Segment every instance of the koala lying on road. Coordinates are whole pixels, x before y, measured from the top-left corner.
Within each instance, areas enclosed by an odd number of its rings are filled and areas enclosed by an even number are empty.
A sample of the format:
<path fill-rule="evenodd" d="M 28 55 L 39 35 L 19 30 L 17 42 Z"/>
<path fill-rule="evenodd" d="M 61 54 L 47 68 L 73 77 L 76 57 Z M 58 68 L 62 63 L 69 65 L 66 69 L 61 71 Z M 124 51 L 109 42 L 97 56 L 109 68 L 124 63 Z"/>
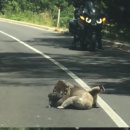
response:
<path fill-rule="evenodd" d="M 73 85 L 70 83 L 66 82 L 63 80 L 59 80 L 55 86 L 53 90 L 53 92 L 48 95 L 49 99 L 50 106 L 60 108 L 58 109 L 66 108 L 70 106 L 71 106 L 77 109 L 89 109 L 93 107 L 96 107 L 97 105 L 97 95 L 100 93 L 105 91 L 104 87 L 102 86 L 98 86 L 94 87 L 90 90 L 88 91 L 81 87 L 77 85 Z"/>

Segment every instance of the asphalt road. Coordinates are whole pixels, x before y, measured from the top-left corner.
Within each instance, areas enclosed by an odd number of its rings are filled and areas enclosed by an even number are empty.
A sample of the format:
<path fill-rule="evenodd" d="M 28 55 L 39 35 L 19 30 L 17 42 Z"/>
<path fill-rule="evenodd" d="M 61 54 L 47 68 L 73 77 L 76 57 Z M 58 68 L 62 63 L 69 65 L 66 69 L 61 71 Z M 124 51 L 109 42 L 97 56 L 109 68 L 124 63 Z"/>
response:
<path fill-rule="evenodd" d="M 91 52 L 82 51 L 69 49 L 72 41 L 71 37 L 58 33 L 52 31 L 42 30 L 12 23 L 0 21 L 0 127 L 119 127 L 130 126 L 130 53 L 113 48 L 109 45 L 104 43 L 105 50 L 101 51 Z M 101 103 L 98 108 L 94 108 L 90 110 L 75 110 L 69 109 L 61 110 L 53 108 L 48 108 L 48 99 L 47 95 L 51 92 L 55 84 L 59 79 L 63 79 L 71 82 L 76 83 L 76 78 L 78 77 L 71 76 L 66 73 L 69 70 L 72 72 L 88 85 L 94 86 L 100 83 L 105 84 L 106 92 L 100 96 L 110 107 L 124 122 L 125 125 L 122 125 L 117 117 L 113 114 Z M 54 65 L 55 61 L 63 65 L 61 68 L 55 64 Z M 69 69 L 65 72 L 63 66 Z M 44 58 L 47 54 L 48 58 Z M 50 57 L 52 58 L 50 62 Z M 53 64 L 53 59 L 55 60 Z"/>

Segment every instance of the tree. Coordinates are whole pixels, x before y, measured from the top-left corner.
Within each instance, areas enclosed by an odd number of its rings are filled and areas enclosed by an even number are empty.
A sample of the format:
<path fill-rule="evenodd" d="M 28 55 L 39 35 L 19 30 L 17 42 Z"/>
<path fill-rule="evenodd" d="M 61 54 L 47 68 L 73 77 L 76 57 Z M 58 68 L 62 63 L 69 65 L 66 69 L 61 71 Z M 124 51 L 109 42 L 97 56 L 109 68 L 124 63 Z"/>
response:
<path fill-rule="evenodd" d="M 126 1 L 120 0 L 112 0 L 106 1 L 104 0 L 104 1 L 106 8 L 107 6 L 106 11 L 110 19 L 114 22 L 119 23 L 117 24 L 127 25 L 129 24 L 130 26 L 130 10 L 129 6 L 130 4 L 130 0 L 124 0 Z"/>

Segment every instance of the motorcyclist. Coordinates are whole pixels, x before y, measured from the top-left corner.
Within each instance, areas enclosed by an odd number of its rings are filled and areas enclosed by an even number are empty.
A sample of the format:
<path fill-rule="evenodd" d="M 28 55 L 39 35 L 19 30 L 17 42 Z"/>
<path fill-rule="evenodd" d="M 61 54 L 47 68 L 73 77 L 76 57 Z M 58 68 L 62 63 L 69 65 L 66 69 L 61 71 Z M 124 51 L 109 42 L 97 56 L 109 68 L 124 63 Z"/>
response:
<path fill-rule="evenodd" d="M 79 19 L 80 15 L 82 15 L 84 11 L 84 6 L 86 6 L 87 4 L 88 9 L 87 7 L 88 10 L 86 11 L 90 12 L 91 8 L 92 5 L 90 4 L 91 2 L 94 3 L 94 8 L 97 7 L 95 8 L 100 8 L 99 5 L 99 3 L 96 3 L 96 0 L 70 0 L 70 4 L 74 4 L 73 5 L 75 8 L 74 15 L 74 19 L 70 21 L 69 25 L 69 29 L 72 34 L 76 34 L 78 32 L 77 27 L 79 26 L 78 21 L 78 17 Z M 102 46 L 101 37 L 102 37 L 101 33 L 101 29 L 100 27 L 97 31 L 97 35 L 98 47 L 99 49 L 103 49 Z M 99 13 L 96 15 L 101 15 L 101 11 L 100 13 L 98 12 L 95 13 Z M 76 40 L 74 37 L 75 42 Z M 75 37 L 75 35 L 73 36 Z"/>

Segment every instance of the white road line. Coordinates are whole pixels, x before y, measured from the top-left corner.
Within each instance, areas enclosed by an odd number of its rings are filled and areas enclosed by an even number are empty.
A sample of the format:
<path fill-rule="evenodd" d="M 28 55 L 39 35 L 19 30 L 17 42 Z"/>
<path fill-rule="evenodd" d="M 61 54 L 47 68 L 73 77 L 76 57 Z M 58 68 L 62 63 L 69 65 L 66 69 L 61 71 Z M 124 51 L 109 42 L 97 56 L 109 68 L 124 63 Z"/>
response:
<path fill-rule="evenodd" d="M 45 58 L 49 60 L 59 67 L 63 70 L 73 79 L 80 85 L 84 88 L 88 90 L 89 89 L 91 88 L 82 80 L 67 68 L 55 60 L 53 59 L 49 56 L 38 50 L 24 42 L 20 40 L 15 37 L 13 37 L 13 36 L 2 31 L 0 31 L 0 33 L 5 35 L 13 39 L 23 45 L 27 47 L 37 53 L 41 55 Z M 98 103 L 107 114 L 113 121 L 118 127 L 129 127 L 129 126 L 115 111 L 102 99 L 99 95 L 98 97 Z"/>

